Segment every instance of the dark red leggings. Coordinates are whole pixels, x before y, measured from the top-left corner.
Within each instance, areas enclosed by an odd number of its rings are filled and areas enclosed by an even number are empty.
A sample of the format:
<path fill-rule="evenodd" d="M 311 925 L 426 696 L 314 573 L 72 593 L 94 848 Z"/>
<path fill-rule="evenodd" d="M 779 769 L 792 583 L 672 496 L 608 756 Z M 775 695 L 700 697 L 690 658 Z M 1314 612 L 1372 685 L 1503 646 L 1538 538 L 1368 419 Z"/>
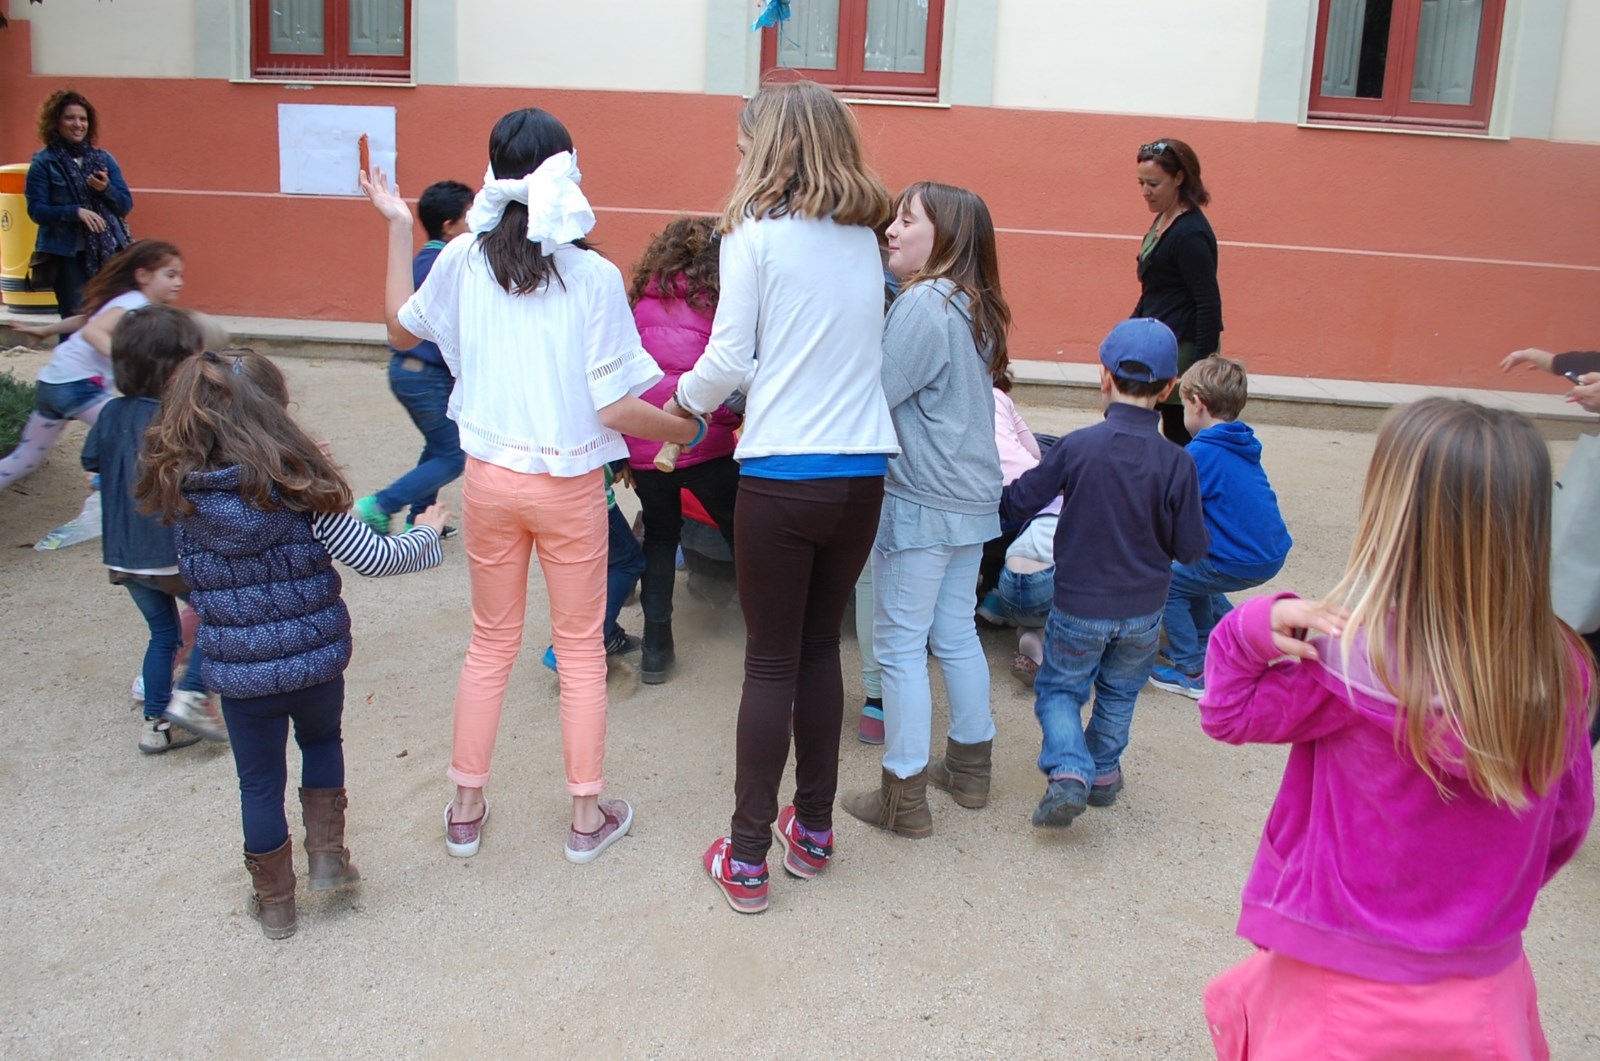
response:
<path fill-rule="evenodd" d="M 737 725 L 736 807 L 731 828 L 733 858 L 755 864 L 764 860 L 772 842 L 771 827 L 778 814 L 778 790 L 788 756 L 791 707 L 796 764 L 796 817 L 807 829 L 829 830 L 837 784 L 843 693 L 839 648 L 842 615 L 875 539 L 883 493 L 883 478 L 869 477 L 791 481 L 742 476 L 735 513 L 736 574 L 747 630 L 744 684 Z"/>

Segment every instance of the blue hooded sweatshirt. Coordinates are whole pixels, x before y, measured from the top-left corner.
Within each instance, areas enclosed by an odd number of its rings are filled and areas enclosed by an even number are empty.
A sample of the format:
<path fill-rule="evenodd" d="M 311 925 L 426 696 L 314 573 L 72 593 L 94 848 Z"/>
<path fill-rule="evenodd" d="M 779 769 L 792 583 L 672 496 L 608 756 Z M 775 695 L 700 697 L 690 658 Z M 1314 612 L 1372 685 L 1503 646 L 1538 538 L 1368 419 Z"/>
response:
<path fill-rule="evenodd" d="M 1210 535 L 1209 559 L 1222 573 L 1243 578 L 1269 579 L 1279 571 L 1293 543 L 1279 510 L 1277 499 L 1261 464 L 1261 446 L 1249 425 L 1237 421 L 1216 424 L 1198 433 L 1186 447 L 1198 470 L 1204 520 Z"/>

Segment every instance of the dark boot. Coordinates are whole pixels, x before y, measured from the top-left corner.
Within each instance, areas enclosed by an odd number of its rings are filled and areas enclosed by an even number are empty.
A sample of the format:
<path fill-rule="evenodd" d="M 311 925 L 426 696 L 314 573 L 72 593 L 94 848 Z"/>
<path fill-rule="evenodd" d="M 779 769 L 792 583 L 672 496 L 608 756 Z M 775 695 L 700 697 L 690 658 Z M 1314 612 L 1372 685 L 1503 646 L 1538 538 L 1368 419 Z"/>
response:
<path fill-rule="evenodd" d="M 296 883 L 292 857 L 292 840 L 286 840 L 278 849 L 266 854 L 245 853 L 245 863 L 252 877 L 254 889 L 249 899 L 247 909 L 250 915 L 259 922 L 264 935 L 271 939 L 285 939 L 296 931 L 295 891 Z"/>
<path fill-rule="evenodd" d="M 990 790 L 992 741 L 964 745 L 947 738 L 947 749 L 945 758 L 931 762 L 926 771 L 929 782 L 939 789 L 949 792 L 956 803 L 966 808 L 977 809 L 986 805 Z"/>
<path fill-rule="evenodd" d="M 932 833 L 932 817 L 926 797 L 927 771 L 922 771 L 910 778 L 901 779 L 884 769 L 880 788 L 851 794 L 840 800 L 840 805 L 851 815 L 869 824 L 909 838 L 925 838 Z"/>
<path fill-rule="evenodd" d="M 671 620 L 656 622 L 645 620 L 640 671 L 641 681 L 646 684 L 661 684 L 666 681 L 667 671 L 675 663 Z"/>
<path fill-rule="evenodd" d="M 360 879 L 359 871 L 350 860 L 350 851 L 344 847 L 345 815 L 348 799 L 344 788 L 318 789 L 299 789 L 306 833 L 305 848 L 308 859 L 309 890 L 315 891 L 336 889 Z"/>

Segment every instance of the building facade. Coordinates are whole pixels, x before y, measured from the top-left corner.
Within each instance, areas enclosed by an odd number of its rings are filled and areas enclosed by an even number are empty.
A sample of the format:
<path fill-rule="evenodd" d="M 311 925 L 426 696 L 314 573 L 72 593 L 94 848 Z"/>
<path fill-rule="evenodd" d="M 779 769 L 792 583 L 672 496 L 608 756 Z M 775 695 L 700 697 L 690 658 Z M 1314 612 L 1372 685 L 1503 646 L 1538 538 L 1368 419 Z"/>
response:
<path fill-rule="evenodd" d="M 1499 354 L 1527 344 L 1565 349 L 1600 345 L 1600 32 L 1600 0 L 791 0 L 791 20 L 755 34 L 756 0 L 45 0 L 3 0 L 13 22 L 0 36 L 0 162 L 24 161 L 35 148 L 36 105 L 52 88 L 72 84 L 96 103 L 101 145 L 116 155 L 135 193 L 134 233 L 173 239 L 187 255 L 186 304 L 224 314 L 357 320 L 380 316 L 383 228 L 360 199 L 285 192 L 280 104 L 393 107 L 398 176 L 408 195 L 437 179 L 482 180 L 489 127 L 507 109 L 536 104 L 560 116 L 575 136 L 601 249 L 626 269 L 651 233 L 677 212 L 716 210 L 733 177 L 735 114 L 764 76 L 814 76 L 855 102 L 871 161 L 892 188 L 925 178 L 966 185 L 986 197 L 1000 230 L 1003 279 L 1017 319 L 1013 357 L 1088 362 L 1100 336 L 1136 303 L 1135 253 L 1150 219 L 1136 188 L 1134 156 L 1140 144 L 1175 136 L 1197 148 L 1213 201 L 1207 212 L 1219 238 L 1225 350 L 1261 373 L 1456 385 L 1538 385 L 1495 371 Z"/>

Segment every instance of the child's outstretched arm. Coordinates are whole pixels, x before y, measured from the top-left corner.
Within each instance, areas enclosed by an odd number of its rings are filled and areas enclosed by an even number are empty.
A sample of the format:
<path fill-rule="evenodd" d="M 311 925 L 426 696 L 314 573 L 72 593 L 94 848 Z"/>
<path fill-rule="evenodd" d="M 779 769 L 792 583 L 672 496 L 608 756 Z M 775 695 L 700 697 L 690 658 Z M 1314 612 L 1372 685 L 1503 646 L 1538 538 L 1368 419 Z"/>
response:
<path fill-rule="evenodd" d="M 1022 520 L 1031 518 L 1062 492 L 1066 480 L 1069 448 L 1064 439 L 1049 450 L 1040 464 L 1026 472 L 1003 488 L 999 514 L 1003 519 Z"/>
<path fill-rule="evenodd" d="M 1313 740 L 1340 730 L 1354 719 L 1351 710 L 1319 682 L 1313 664 L 1320 657 L 1316 646 L 1304 639 L 1312 632 L 1339 637 L 1346 617 L 1342 609 L 1322 602 L 1301 600 L 1290 593 L 1255 597 L 1226 615 L 1213 632 L 1206 656 L 1206 691 L 1199 704 L 1202 728 L 1210 736 L 1226 743 L 1291 743 Z"/>
<path fill-rule="evenodd" d="M 415 528 L 401 535 L 378 535 L 352 513 L 317 513 L 312 518 L 312 533 L 328 550 L 331 556 L 367 577 L 378 577 L 424 570 L 442 563 L 442 548 L 438 531 L 449 514 L 444 506 L 435 504 L 417 518 Z"/>
<path fill-rule="evenodd" d="M 411 209 L 381 169 L 373 167 L 370 173 L 363 173 L 358 176 L 359 185 L 388 226 L 388 243 L 385 291 L 385 321 L 390 346 L 398 350 L 411 350 L 423 340 L 409 331 L 398 322 L 398 312 L 415 291 L 411 268 L 413 219 Z"/>

